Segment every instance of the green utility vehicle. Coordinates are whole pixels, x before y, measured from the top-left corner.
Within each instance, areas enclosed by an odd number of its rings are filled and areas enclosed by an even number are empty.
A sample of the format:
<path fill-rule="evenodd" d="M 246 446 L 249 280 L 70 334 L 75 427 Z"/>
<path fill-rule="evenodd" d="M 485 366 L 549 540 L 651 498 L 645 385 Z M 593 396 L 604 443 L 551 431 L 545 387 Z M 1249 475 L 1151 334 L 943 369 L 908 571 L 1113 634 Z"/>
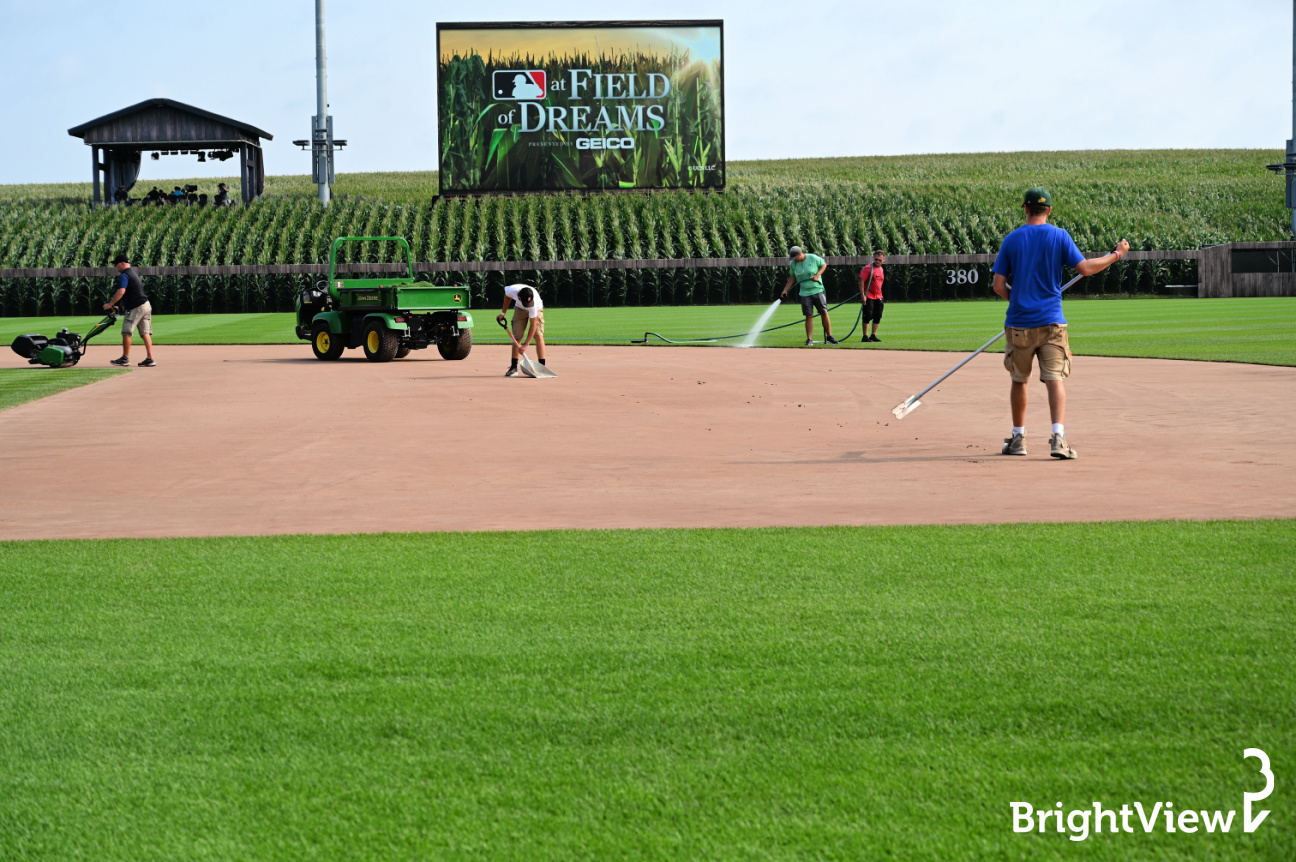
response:
<path fill-rule="evenodd" d="M 415 280 L 410 247 L 402 237 L 341 237 L 334 240 L 330 249 L 328 281 L 300 290 L 296 301 L 297 337 L 310 341 L 316 358 L 335 361 L 346 348 L 363 347 L 366 358 L 379 363 L 406 356 L 410 351 L 436 345 L 443 359 L 462 360 L 470 354 L 473 321 L 467 310 L 469 294 L 463 287 L 448 287 Z M 337 252 L 345 242 L 388 241 L 399 243 L 406 255 L 406 277 L 340 278 L 337 274 Z"/>

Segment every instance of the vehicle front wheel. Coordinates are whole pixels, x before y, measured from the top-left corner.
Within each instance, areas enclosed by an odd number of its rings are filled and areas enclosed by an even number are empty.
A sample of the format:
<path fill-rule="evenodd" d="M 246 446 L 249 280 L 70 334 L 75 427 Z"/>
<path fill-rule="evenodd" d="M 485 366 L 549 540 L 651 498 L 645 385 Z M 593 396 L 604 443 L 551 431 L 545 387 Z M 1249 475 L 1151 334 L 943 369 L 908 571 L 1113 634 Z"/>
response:
<path fill-rule="evenodd" d="M 472 329 L 460 329 L 456 338 L 438 342 L 438 350 L 443 358 L 449 360 L 462 360 L 468 356 L 472 347 Z"/>
<path fill-rule="evenodd" d="M 376 362 L 387 362 L 395 358 L 399 345 L 399 341 L 396 333 L 388 329 L 381 320 L 375 320 L 366 325 L 363 342 L 363 346 L 366 358 Z"/>
<path fill-rule="evenodd" d="M 339 359 L 346 345 L 339 336 L 331 333 L 326 323 L 319 323 L 314 326 L 311 340 L 313 352 L 317 359 L 328 361 Z"/>
<path fill-rule="evenodd" d="M 406 357 L 412 350 L 412 348 L 408 346 L 400 346 L 395 354 L 395 359 L 400 359 Z"/>

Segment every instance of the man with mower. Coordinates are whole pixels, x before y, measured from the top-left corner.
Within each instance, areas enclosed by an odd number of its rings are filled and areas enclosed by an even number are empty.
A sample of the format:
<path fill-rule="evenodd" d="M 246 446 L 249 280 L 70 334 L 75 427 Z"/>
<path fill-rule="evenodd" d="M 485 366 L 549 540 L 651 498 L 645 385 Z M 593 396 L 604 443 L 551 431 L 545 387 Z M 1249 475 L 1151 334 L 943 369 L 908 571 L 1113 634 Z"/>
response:
<path fill-rule="evenodd" d="M 1077 247 L 1068 232 L 1047 223 L 1051 210 L 1051 195 L 1043 188 L 1030 188 L 1025 195 L 1026 224 L 1006 236 L 994 264 L 993 290 L 1009 302 L 1005 323 L 1004 364 L 1011 376 L 1010 400 L 1013 428 L 1002 449 L 1004 455 L 1025 455 L 1027 387 L 1035 355 L 1039 355 L 1040 379 L 1047 388 L 1052 424 L 1051 457 L 1074 460 L 1078 453 L 1065 441 L 1065 391 L 1063 380 L 1069 376 L 1071 355 L 1061 299 L 1063 266 L 1071 266 L 1081 277 L 1096 274 L 1120 260 L 1130 247 L 1123 238 L 1111 254 L 1087 260 Z"/>
<path fill-rule="evenodd" d="M 541 367 L 546 365 L 544 333 L 543 303 L 536 288 L 520 283 L 505 287 L 502 312 L 497 316 L 497 321 L 503 326 L 510 307 L 514 307 L 514 313 L 511 321 L 513 346 L 510 366 L 504 376 L 513 377 L 519 375 L 519 359 L 533 338 L 536 343 L 537 358 Z"/>
<path fill-rule="evenodd" d="M 806 346 L 813 345 L 813 318 L 817 307 L 824 329 L 826 342 L 834 345 L 840 343 L 832 335 L 831 327 L 822 276 L 827 267 L 826 261 L 820 256 L 806 253 L 798 246 L 794 246 L 789 249 L 789 278 L 779 296 L 781 301 L 793 286 L 797 286 L 805 322 L 806 338 Z"/>
<path fill-rule="evenodd" d="M 116 290 L 110 299 L 103 307 L 105 311 L 120 303 L 124 314 L 122 328 L 123 355 L 119 358 L 111 361 L 110 365 L 128 366 L 133 332 L 138 328 L 146 346 L 147 357 L 139 363 L 139 367 L 151 367 L 155 365 L 151 335 L 151 305 L 140 278 L 132 269 L 128 257 L 124 254 L 119 254 L 112 261 L 119 274 L 116 278 Z"/>

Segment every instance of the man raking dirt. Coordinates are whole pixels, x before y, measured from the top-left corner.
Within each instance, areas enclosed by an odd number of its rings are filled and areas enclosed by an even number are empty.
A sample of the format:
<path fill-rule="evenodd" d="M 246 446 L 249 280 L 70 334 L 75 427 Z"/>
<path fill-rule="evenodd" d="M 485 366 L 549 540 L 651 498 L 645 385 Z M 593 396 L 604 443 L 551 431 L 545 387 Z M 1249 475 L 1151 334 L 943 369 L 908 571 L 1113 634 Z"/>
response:
<path fill-rule="evenodd" d="M 1013 426 L 1011 436 L 1005 440 L 1002 455 L 1027 455 L 1025 420 L 1028 382 L 1035 356 L 1039 356 L 1040 379 L 1047 387 L 1052 425 L 1050 441 L 1051 457 L 1074 460 L 1078 453 L 1066 442 L 1064 429 L 1066 397 L 1063 380 L 1070 375 L 1071 361 L 1066 321 L 1061 304 L 1063 267 L 1070 266 L 1081 276 L 1095 275 L 1121 259 L 1130 247 L 1123 238 L 1114 251 L 1102 257 L 1086 260 L 1067 231 L 1047 223 L 1051 210 L 1051 196 L 1046 189 L 1034 188 L 1027 190 L 1023 206 L 1028 217 L 1025 225 L 1011 232 L 1003 242 L 992 269 L 994 273 L 993 290 L 1009 302 L 1006 318 L 1004 364 L 1012 377 L 1010 400 Z"/>

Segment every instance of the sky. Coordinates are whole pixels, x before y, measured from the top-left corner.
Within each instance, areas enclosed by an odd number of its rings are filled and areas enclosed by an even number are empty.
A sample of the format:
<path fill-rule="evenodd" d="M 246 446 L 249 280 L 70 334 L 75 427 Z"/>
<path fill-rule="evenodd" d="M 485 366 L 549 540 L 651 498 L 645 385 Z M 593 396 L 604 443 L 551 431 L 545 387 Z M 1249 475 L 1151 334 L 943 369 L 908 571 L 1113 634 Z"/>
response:
<path fill-rule="evenodd" d="M 723 19 L 725 28 L 726 142 L 729 160 L 1019 150 L 1167 148 L 1281 148 L 1292 130 L 1292 4 L 1270 0 L 1219 2 L 1019 0 L 884 2 L 660 0 L 651 6 L 613 2 L 477 3 L 329 0 L 327 7 L 328 86 L 336 136 L 350 141 L 337 160 L 337 172 L 436 169 L 435 30 L 437 22 L 538 20 L 604 20 Z M 7 122 L 0 144 L 0 184 L 89 181 L 89 149 L 66 129 L 145 99 L 166 96 L 270 131 L 265 160 L 269 174 L 309 174 L 309 157 L 290 142 L 307 136 L 315 106 L 314 3 L 267 0 L 85 2 L 0 0 L 0 27 L 7 49 L 0 53 L 0 98 Z M 228 175 L 234 163 L 200 165 L 190 156 L 145 162 L 140 180 Z"/>

